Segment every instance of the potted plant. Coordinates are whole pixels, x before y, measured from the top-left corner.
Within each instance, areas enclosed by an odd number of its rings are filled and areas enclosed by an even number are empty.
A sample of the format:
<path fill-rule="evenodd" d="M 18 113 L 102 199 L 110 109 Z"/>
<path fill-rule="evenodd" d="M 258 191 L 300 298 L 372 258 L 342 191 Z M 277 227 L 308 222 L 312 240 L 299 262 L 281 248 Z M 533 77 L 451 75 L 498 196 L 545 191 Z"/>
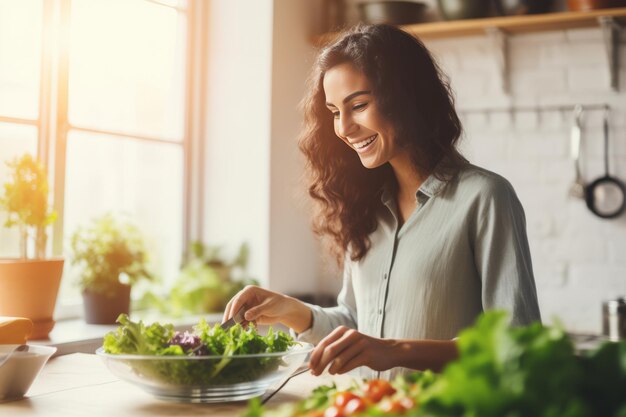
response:
<path fill-rule="evenodd" d="M 47 175 L 44 167 L 28 153 L 7 163 L 9 170 L 9 181 L 3 184 L 3 194 L 0 198 L 0 208 L 8 214 L 4 227 L 18 227 L 20 234 L 20 259 L 0 259 L 0 316 L 16 316 L 30 318 L 34 324 L 31 339 L 46 338 L 54 326 L 53 314 L 63 269 L 63 258 L 45 259 L 47 237 L 46 228 L 56 220 L 56 214 L 49 208 Z"/>
<path fill-rule="evenodd" d="M 180 273 L 173 285 L 167 292 L 158 294 L 150 291 L 146 292 L 139 305 L 146 308 L 157 307 L 162 313 L 174 316 L 180 316 L 187 313 L 200 314 L 222 312 L 231 298 L 247 285 L 258 285 L 258 282 L 247 275 L 246 268 L 248 260 L 249 249 L 245 243 L 241 245 L 237 254 L 232 260 L 222 255 L 220 246 L 210 246 L 198 241 L 190 242 L 189 249 L 184 258 Z"/>
<path fill-rule="evenodd" d="M 147 270 L 147 255 L 142 236 L 138 229 L 130 223 L 117 219 L 110 213 L 93 220 L 91 224 L 85 227 L 79 227 L 71 237 L 71 259 L 72 265 L 76 265 L 80 271 L 78 283 L 82 293 L 84 303 L 86 323 L 95 324 L 114 324 L 120 313 L 129 314 L 131 286 L 141 279 L 153 280 L 153 275 Z"/>

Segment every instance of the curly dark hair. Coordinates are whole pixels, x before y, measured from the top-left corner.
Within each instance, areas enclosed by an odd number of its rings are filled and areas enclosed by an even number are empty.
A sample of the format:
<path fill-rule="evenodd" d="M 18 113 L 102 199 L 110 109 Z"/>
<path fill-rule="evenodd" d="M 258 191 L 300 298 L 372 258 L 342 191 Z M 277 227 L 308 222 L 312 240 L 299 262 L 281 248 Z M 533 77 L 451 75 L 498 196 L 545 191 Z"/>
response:
<path fill-rule="evenodd" d="M 342 63 L 350 62 L 367 77 L 372 87 L 372 94 L 381 112 L 394 127 L 394 141 L 408 152 L 418 172 L 435 175 L 448 181 L 467 160 L 455 149 L 463 128 L 454 108 L 454 103 L 448 80 L 421 41 L 398 28 L 387 25 L 359 25 L 341 34 L 338 39 L 321 50 L 308 81 L 308 94 L 303 98 L 304 127 L 299 138 L 299 146 L 306 158 L 310 184 L 308 190 L 317 208 L 312 227 L 316 234 L 330 239 L 333 251 L 340 263 L 348 249 L 352 260 L 358 260 L 365 256 L 370 246 L 369 235 L 377 228 L 377 217 L 382 205 L 380 196 L 384 186 L 397 187 L 395 177 L 389 163 L 373 169 L 364 168 L 357 154 L 338 139 L 334 132 L 333 117 L 326 107 L 323 80 L 328 70 Z"/>

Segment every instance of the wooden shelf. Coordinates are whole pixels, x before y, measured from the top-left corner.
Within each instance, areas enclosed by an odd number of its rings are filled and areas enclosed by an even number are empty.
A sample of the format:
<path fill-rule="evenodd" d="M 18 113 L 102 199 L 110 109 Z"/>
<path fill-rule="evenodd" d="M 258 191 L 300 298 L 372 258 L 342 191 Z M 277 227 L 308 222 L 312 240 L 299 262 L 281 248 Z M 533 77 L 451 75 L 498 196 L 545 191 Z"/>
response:
<path fill-rule="evenodd" d="M 612 17 L 618 20 L 626 21 L 626 8 L 614 8 L 612 9 L 603 9 L 586 12 L 565 12 L 519 16 L 497 17 L 479 19 L 448 21 L 415 24 L 400 26 L 406 31 L 423 39 L 430 39 L 469 36 L 484 35 L 486 31 L 494 28 L 499 29 L 508 34 L 517 34 L 548 31 L 595 27 L 599 27 L 599 18 L 606 17 Z M 336 37 L 337 33 L 327 33 L 316 38 L 315 43 L 319 45 L 325 44 Z"/>
<path fill-rule="evenodd" d="M 508 94 L 510 70 L 509 65 L 509 36 L 519 34 L 596 27 L 601 28 L 608 53 L 609 69 L 611 75 L 610 86 L 615 91 L 619 91 L 619 78 L 620 64 L 619 51 L 621 34 L 626 31 L 626 8 L 613 8 L 582 12 L 565 12 L 517 16 L 497 17 L 478 19 L 434 22 L 399 26 L 404 30 L 421 39 L 427 40 L 432 39 L 484 35 L 491 41 L 496 51 L 495 58 L 501 74 L 503 92 Z M 335 33 L 325 33 L 313 39 L 313 43 L 319 47 L 329 43 L 339 35 Z"/>

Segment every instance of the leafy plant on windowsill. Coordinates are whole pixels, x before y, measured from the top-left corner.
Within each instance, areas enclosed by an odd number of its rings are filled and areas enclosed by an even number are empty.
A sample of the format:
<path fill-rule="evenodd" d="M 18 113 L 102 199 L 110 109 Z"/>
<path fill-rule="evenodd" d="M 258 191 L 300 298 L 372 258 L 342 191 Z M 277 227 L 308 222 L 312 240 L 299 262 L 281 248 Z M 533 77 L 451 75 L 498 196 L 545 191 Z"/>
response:
<path fill-rule="evenodd" d="M 184 314 L 200 314 L 216 312 L 222 312 L 230 298 L 247 285 L 256 285 L 257 281 L 248 276 L 246 270 L 249 253 L 248 247 L 245 243 L 240 246 L 238 253 L 234 259 L 228 260 L 221 254 L 222 248 L 218 246 L 209 246 L 197 241 L 191 243 L 179 275 L 167 295 L 160 295 L 152 291 L 146 292 L 139 303 L 139 307 L 149 308 L 154 307 L 158 308 L 162 313 L 174 316 L 180 316 Z"/>
<path fill-rule="evenodd" d="M 30 318 L 33 322 L 32 339 L 46 338 L 54 326 L 53 313 L 63 270 L 64 258 L 46 258 L 47 227 L 55 221 L 57 215 L 48 206 L 48 185 L 46 169 L 28 153 L 7 163 L 9 181 L 3 184 L 3 193 L 0 197 L 0 209 L 7 212 L 8 216 L 4 226 L 9 227 L 17 226 L 20 234 L 20 258 L 0 260 L 0 316 L 12 316 Z"/>
<path fill-rule="evenodd" d="M 141 280 L 154 280 L 153 275 L 147 270 L 148 258 L 142 235 L 137 227 L 127 221 L 122 221 L 109 213 L 93 220 L 88 226 L 79 227 L 71 237 L 71 262 L 79 268 L 80 272 L 78 285 L 83 293 L 87 291 L 108 295 L 115 294 L 119 286 L 125 284 L 131 286 Z"/>
<path fill-rule="evenodd" d="M 18 226 L 20 234 L 20 257 L 28 260 L 28 239 L 33 239 L 35 243 L 35 254 L 29 258 L 38 259 L 44 259 L 47 239 L 46 228 L 56 220 L 56 213 L 48 208 L 48 183 L 45 168 L 29 154 L 26 154 L 7 163 L 11 180 L 3 185 L 4 191 L 4 196 L 0 198 L 0 207 L 6 211 L 8 216 L 4 226 L 9 227 Z"/>

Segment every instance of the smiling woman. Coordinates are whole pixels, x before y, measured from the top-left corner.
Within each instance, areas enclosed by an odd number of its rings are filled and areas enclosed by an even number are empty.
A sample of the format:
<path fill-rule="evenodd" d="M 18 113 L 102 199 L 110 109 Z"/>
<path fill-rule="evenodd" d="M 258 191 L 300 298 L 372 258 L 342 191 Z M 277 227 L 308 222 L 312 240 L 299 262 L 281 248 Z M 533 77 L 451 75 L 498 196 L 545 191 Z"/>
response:
<path fill-rule="evenodd" d="M 300 147 L 308 161 L 309 193 L 318 207 L 313 229 L 328 241 L 344 267 L 343 288 L 338 298 L 338 308 L 323 308 L 253 286 L 237 294 L 226 307 L 225 320 L 245 304 L 245 320 L 266 324 L 281 322 L 299 333 L 300 340 L 317 344 L 309 362 L 314 375 L 328 368 L 330 373 L 344 373 L 360 367 L 363 378 L 392 377 L 409 369 L 440 369 L 457 355 L 455 337 L 487 309 L 505 309 L 511 312 L 512 325 L 527 324 L 540 319 L 522 206 L 508 181 L 496 174 L 470 164 L 456 149 L 462 130 L 448 82 L 421 41 L 393 26 L 368 25 L 350 29 L 321 51 L 312 72 L 308 92 L 304 100 L 305 127 L 300 137 Z"/>

